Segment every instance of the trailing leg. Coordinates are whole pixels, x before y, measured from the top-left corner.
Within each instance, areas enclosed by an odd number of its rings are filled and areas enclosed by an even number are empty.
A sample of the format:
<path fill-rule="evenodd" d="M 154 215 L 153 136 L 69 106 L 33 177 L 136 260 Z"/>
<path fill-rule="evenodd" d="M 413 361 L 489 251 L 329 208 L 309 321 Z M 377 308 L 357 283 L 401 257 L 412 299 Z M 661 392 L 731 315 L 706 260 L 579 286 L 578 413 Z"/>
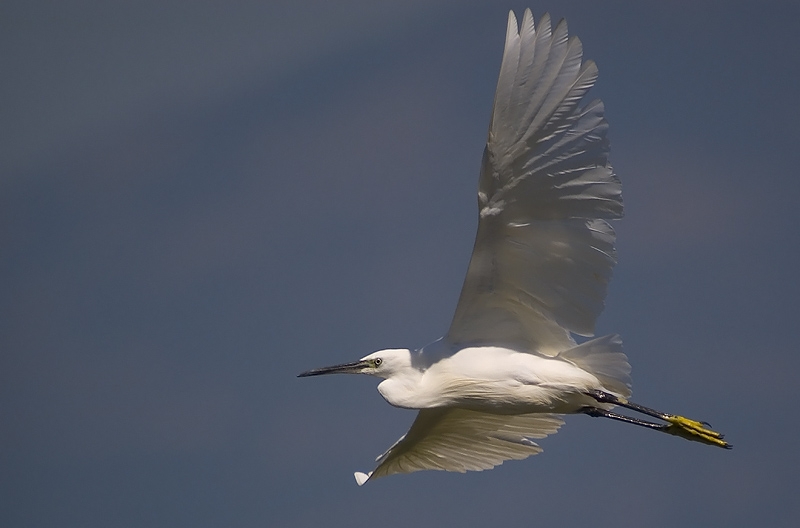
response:
<path fill-rule="evenodd" d="M 624 400 L 604 391 L 594 390 L 586 393 L 600 403 L 604 403 L 622 407 L 662 420 L 667 423 L 661 424 L 640 420 L 595 407 L 587 407 L 580 411 L 591 416 L 601 416 L 654 429 L 690 440 L 717 446 L 727 449 L 731 449 L 731 445 L 725 441 L 723 435 L 711 430 L 709 423 L 692 420 L 682 416 L 665 413 Z"/>
<path fill-rule="evenodd" d="M 578 412 L 594 417 L 604 417 L 623 422 L 646 427 L 652 429 L 661 430 L 668 426 L 665 424 L 660 424 L 622 415 L 611 411 L 596 407 L 584 407 Z"/>

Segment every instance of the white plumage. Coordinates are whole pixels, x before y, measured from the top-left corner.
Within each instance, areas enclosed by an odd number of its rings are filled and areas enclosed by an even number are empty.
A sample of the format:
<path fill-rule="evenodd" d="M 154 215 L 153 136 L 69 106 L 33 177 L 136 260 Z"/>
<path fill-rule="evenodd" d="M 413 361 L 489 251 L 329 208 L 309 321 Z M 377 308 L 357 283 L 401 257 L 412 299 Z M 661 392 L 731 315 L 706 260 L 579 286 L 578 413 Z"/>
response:
<path fill-rule="evenodd" d="M 533 440 L 555 433 L 563 423 L 558 414 L 583 413 L 629 422 L 720 447 L 730 447 L 720 435 L 698 422 L 630 403 L 630 369 L 618 336 L 606 336 L 578 345 L 572 335 L 592 336 L 616 259 L 614 247 L 615 233 L 608 221 L 622 216 L 621 186 L 608 161 L 609 146 L 603 104 L 597 100 L 581 106 L 582 98 L 598 77 L 593 61 L 583 62 L 581 40 L 569 36 L 563 19 L 552 31 L 548 14 L 535 26 L 530 10 L 526 10 L 519 29 L 513 11 L 509 16 L 505 47 L 479 179 L 478 201 L 479 223 L 473 254 L 451 326 L 443 338 L 418 350 L 398 349 L 380 350 L 352 363 L 308 371 L 300 377 L 339 372 L 368 374 L 384 378 L 377 389 L 391 405 L 421 410 L 409 431 L 377 459 L 378 465 L 371 473 L 355 473 L 359 485 L 381 476 L 430 469 L 460 472 L 489 469 L 509 459 L 522 459 L 542 451 Z M 632 418 L 610 411 L 617 405 L 660 419 L 664 424 Z"/>
<path fill-rule="evenodd" d="M 519 33 L 514 13 L 510 13 L 504 53 L 479 182 L 479 225 L 473 254 L 455 316 L 447 337 L 454 343 L 500 343 L 552 355 L 575 344 L 570 334 L 592 335 L 615 260 L 613 228 L 604 220 L 622 217 L 621 186 L 608 161 L 607 125 L 600 100 L 579 108 L 580 100 L 597 78 L 597 68 L 591 60 L 581 64 L 582 47 L 578 37 L 567 38 L 567 24 L 562 20 L 551 34 L 549 15 L 543 16 L 535 30 L 530 10 L 526 10 Z"/>

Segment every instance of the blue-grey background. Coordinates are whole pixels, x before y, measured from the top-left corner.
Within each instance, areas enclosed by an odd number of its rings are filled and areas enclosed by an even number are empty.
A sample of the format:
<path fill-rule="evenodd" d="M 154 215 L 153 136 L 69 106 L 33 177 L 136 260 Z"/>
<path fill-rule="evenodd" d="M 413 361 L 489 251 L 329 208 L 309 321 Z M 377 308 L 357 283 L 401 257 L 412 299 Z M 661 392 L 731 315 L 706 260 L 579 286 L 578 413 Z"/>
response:
<path fill-rule="evenodd" d="M 440 336 L 449 325 L 474 239 L 478 169 L 503 45 L 507 11 L 527 7 L 521 2 L 457 1 L 48 2 L 8 0 L 0 5 L 0 525 L 7 527 L 430 526 L 797 526 L 800 522 L 797 394 L 800 237 L 797 227 L 800 102 L 800 8 L 795 2 L 538 2 L 533 13 L 565 17 L 601 70 L 594 94 L 606 101 L 614 166 L 623 182 L 626 218 L 616 224 L 620 259 L 597 333 L 620 332 L 634 368 L 634 396 L 646 405 L 709 421 L 736 445 L 730 452 L 586 416 L 569 417 L 560 434 L 543 440 L 544 454 L 478 474 L 421 473 L 384 478 L 359 489 L 352 478 L 407 429 L 415 413 L 387 406 L 368 377 L 295 378 L 302 370 L 357 359 L 381 347 L 418 347 Z"/>

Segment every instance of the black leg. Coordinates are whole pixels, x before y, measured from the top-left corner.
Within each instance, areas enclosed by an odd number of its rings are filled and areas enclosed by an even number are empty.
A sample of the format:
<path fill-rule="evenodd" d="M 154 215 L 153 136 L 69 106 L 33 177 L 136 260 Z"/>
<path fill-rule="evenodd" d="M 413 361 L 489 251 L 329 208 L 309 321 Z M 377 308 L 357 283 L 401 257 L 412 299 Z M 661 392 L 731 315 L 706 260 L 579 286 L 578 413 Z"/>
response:
<path fill-rule="evenodd" d="M 731 445 L 723 440 L 723 435 L 712 430 L 707 422 L 701 422 L 689 419 L 682 416 L 665 413 L 618 398 L 612 394 L 597 390 L 593 390 L 586 393 L 598 402 L 623 407 L 667 422 L 665 425 L 632 418 L 603 409 L 594 407 L 586 407 L 579 412 L 593 416 L 600 416 L 657 430 L 681 437 L 690 440 L 718 446 L 727 449 L 731 449 Z"/>
<path fill-rule="evenodd" d="M 665 424 L 661 424 L 650 422 L 619 414 L 603 409 L 595 407 L 584 407 L 578 412 L 594 417 L 604 417 L 623 422 L 658 430 L 663 430 L 666 426 Z"/>

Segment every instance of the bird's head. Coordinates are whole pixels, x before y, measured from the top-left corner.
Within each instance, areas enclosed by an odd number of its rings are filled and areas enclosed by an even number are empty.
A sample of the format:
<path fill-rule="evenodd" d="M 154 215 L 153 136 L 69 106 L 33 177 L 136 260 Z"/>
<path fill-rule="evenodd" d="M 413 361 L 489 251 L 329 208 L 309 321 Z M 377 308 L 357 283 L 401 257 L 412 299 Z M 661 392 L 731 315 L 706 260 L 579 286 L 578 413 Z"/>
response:
<path fill-rule="evenodd" d="M 387 379 L 399 373 L 412 369 L 411 360 L 411 351 L 407 349 L 387 349 L 374 352 L 357 361 L 333 366 L 314 369 L 302 373 L 297 376 L 302 377 L 336 373 L 367 374 Z"/>

